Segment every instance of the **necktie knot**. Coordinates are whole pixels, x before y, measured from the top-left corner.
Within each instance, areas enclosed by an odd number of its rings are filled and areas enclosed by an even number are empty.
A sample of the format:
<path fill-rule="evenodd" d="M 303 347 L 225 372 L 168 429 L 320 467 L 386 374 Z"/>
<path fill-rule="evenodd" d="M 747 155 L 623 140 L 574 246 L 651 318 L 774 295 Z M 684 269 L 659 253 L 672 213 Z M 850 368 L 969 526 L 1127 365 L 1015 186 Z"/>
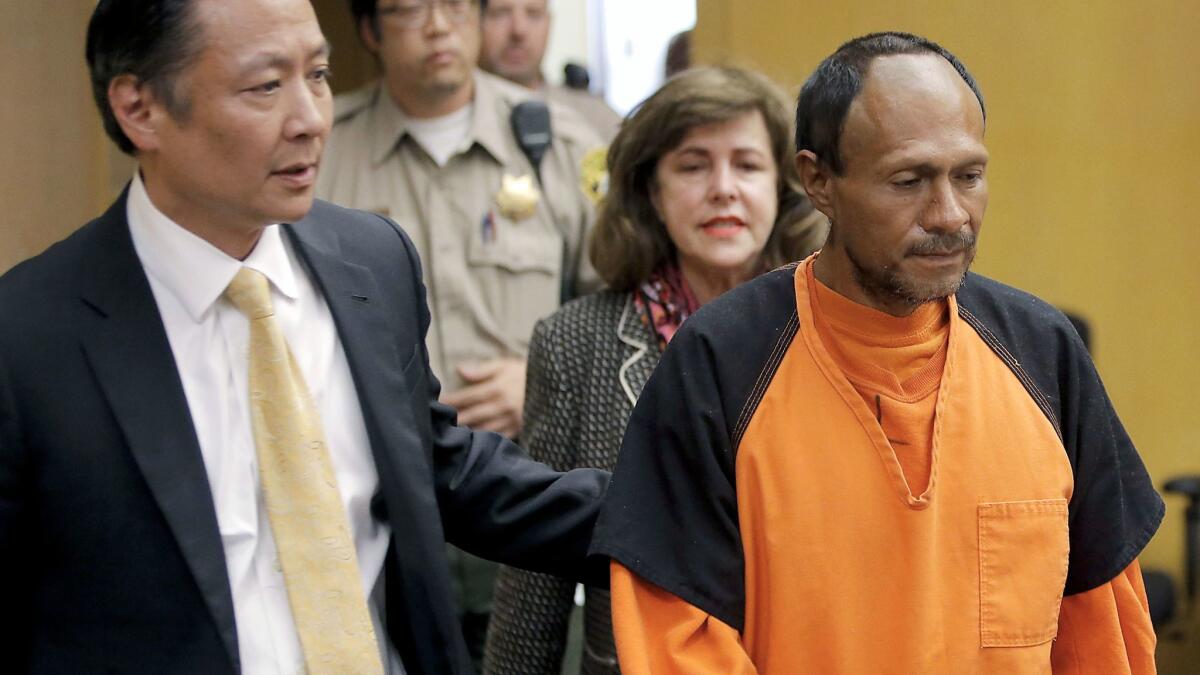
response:
<path fill-rule="evenodd" d="M 251 320 L 268 317 L 274 314 L 270 296 L 269 283 L 265 275 L 257 271 L 243 266 L 237 273 L 224 292 L 224 296 L 244 314 Z"/>

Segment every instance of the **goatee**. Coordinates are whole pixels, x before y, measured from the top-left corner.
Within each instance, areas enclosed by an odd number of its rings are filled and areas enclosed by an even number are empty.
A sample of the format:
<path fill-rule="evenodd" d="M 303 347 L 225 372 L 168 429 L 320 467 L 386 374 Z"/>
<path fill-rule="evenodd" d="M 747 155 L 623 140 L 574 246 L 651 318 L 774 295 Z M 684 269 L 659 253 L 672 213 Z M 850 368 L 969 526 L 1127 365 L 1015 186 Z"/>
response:
<path fill-rule="evenodd" d="M 855 280 L 864 291 L 885 307 L 903 308 L 903 314 L 908 314 L 922 304 L 946 298 L 955 293 L 962 285 L 976 252 L 976 235 L 971 229 L 964 229 L 953 233 L 931 234 L 912 246 L 906 253 L 906 257 L 920 255 L 948 255 L 960 253 L 964 256 L 962 269 L 958 274 L 946 278 L 925 280 L 904 275 L 893 265 L 886 265 L 880 268 L 871 268 L 861 263 L 850 249 L 846 248 L 846 254 L 852 266 Z"/>

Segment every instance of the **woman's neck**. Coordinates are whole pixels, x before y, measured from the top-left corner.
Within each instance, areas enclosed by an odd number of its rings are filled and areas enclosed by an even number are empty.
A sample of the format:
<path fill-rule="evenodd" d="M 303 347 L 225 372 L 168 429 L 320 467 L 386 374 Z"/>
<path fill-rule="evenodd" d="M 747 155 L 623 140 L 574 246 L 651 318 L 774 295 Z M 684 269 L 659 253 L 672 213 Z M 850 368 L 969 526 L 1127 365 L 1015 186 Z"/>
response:
<path fill-rule="evenodd" d="M 699 304 L 703 305 L 736 286 L 755 277 L 759 263 L 756 259 L 744 269 L 739 270 L 706 268 L 699 266 L 690 265 L 685 261 L 681 260 L 679 264 L 683 276 Z"/>

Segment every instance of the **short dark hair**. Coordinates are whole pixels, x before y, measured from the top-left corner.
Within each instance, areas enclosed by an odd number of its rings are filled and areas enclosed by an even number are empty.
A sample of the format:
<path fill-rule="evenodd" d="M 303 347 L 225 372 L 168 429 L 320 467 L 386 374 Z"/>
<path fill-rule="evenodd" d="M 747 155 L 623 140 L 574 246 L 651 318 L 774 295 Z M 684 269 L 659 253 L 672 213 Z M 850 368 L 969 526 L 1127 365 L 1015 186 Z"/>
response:
<path fill-rule="evenodd" d="M 350 0 L 350 8 L 357 25 L 363 18 L 374 18 L 377 12 L 378 0 Z"/>
<path fill-rule="evenodd" d="M 379 35 L 379 26 L 377 20 L 378 0 L 349 0 L 350 9 L 354 19 L 356 31 L 360 25 L 363 19 L 370 19 L 371 28 L 377 38 Z M 477 0 L 477 4 L 480 6 L 481 10 L 486 9 L 487 5 L 486 0 Z"/>
<path fill-rule="evenodd" d="M 733 67 L 697 67 L 675 75 L 628 116 L 608 150 L 609 191 L 601 202 L 589 242 L 589 257 L 599 276 L 615 291 L 630 291 L 649 278 L 655 269 L 676 255 L 676 249 L 652 202 L 658 160 L 681 144 L 688 132 L 695 127 L 726 122 L 756 111 L 762 114 L 778 176 L 778 214 L 762 253 L 763 271 L 802 258 L 820 246 L 826 231 L 826 222 L 804 195 L 790 150 L 791 136 L 790 114 L 783 94 L 766 76 Z"/>
<path fill-rule="evenodd" d="M 836 173 L 841 174 L 844 168 L 839 148 L 842 131 L 850 105 L 861 91 L 865 76 L 872 61 L 878 57 L 905 54 L 936 54 L 950 63 L 974 93 L 986 119 L 986 110 L 983 96 L 975 80 L 962 62 L 945 48 L 923 37 L 901 32 L 879 32 L 856 38 L 843 44 L 832 54 L 820 63 L 802 87 L 797 104 L 795 124 L 795 151 L 809 150 Z"/>
<path fill-rule="evenodd" d="M 202 48 L 203 40 L 199 23 L 193 15 L 192 0 L 100 0 L 89 22 L 86 44 L 86 55 L 94 100 L 99 109 L 106 132 L 122 151 L 132 156 L 137 149 L 120 128 L 108 99 L 108 89 L 112 80 L 122 75 L 133 75 L 141 83 L 145 83 L 175 119 L 185 119 L 189 110 L 189 100 L 176 90 L 176 77 L 191 63 Z"/>
<path fill-rule="evenodd" d="M 377 40 L 381 37 L 377 18 L 378 0 L 349 0 L 349 5 L 354 21 L 355 34 L 357 34 L 362 42 L 362 35 L 360 30 L 363 20 L 368 20 L 372 32 Z"/>
<path fill-rule="evenodd" d="M 366 17 L 373 17 L 376 13 L 378 0 L 350 0 L 351 10 L 356 20 Z M 487 3 L 486 0 L 476 0 L 482 8 L 486 8 Z"/>

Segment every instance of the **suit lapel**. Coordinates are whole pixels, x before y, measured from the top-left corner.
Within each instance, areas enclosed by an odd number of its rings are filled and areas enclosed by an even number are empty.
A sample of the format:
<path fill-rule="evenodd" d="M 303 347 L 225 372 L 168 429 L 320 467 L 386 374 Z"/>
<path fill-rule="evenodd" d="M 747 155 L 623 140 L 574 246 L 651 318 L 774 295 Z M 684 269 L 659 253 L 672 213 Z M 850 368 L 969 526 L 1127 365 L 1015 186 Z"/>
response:
<path fill-rule="evenodd" d="M 95 266 L 82 271 L 82 299 L 100 315 L 93 329 L 85 332 L 84 349 L 140 469 L 183 554 L 210 611 L 236 669 L 239 663 L 233 603 L 211 491 L 187 402 L 163 324 L 147 280 L 132 245 L 125 216 L 125 199 L 123 195 L 98 222 Z"/>
<path fill-rule="evenodd" d="M 324 296 L 332 315 L 349 365 L 371 440 L 372 452 L 382 477 L 391 466 L 391 457 L 382 448 L 396 447 L 395 439 L 385 439 L 383 435 L 397 425 L 385 423 L 404 414 L 407 390 L 400 367 L 401 363 L 394 339 L 398 332 L 391 323 L 397 318 L 388 316 L 375 276 L 368 268 L 342 260 L 335 230 L 328 222 L 322 227 L 310 228 L 303 222 L 284 226 Z"/>
<path fill-rule="evenodd" d="M 621 386 L 631 406 L 635 405 L 638 397 L 649 378 L 660 356 L 656 337 L 641 319 L 631 292 L 626 298 L 617 327 L 617 337 L 624 346 L 622 361 L 618 374 Z"/>

